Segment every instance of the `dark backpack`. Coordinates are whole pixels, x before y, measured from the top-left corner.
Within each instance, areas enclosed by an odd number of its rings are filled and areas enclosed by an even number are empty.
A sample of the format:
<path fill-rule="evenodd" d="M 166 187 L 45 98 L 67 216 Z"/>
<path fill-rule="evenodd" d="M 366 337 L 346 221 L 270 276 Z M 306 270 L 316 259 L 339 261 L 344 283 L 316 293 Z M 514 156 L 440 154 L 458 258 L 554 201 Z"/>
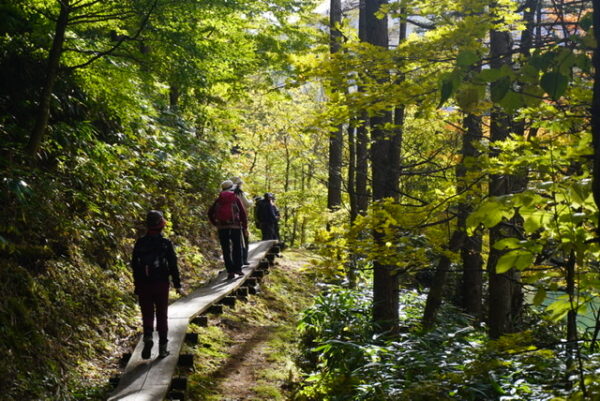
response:
<path fill-rule="evenodd" d="M 146 237 L 141 239 L 136 250 L 136 257 L 134 261 L 134 268 L 137 272 L 139 277 L 151 281 L 159 280 L 163 278 L 165 271 L 168 271 L 168 264 L 165 247 L 161 237 L 152 238 Z"/>
<path fill-rule="evenodd" d="M 237 203 L 237 197 L 234 192 L 224 191 L 219 196 L 214 203 L 209 213 L 209 216 L 212 223 L 218 226 L 223 225 L 236 225 L 241 223 L 239 207 Z"/>
<path fill-rule="evenodd" d="M 261 224 L 260 214 L 260 210 L 262 207 L 263 199 L 261 198 L 257 199 L 256 199 L 254 211 L 254 216 L 255 224 L 259 229 Z"/>

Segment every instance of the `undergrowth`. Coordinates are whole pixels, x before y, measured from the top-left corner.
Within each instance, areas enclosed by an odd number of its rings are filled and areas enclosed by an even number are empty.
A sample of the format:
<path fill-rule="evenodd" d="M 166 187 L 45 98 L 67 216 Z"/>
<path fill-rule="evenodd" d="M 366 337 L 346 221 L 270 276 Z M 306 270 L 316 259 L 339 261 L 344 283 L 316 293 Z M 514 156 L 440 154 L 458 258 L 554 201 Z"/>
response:
<path fill-rule="evenodd" d="M 246 302 L 237 302 L 234 309 L 227 309 L 223 315 L 211 318 L 209 327 L 193 327 L 194 331 L 200 334 L 200 343 L 191 350 L 195 355 L 195 370 L 188 380 L 188 399 L 201 401 L 222 400 L 227 396 L 220 387 L 228 372 L 223 372 L 223 366 L 227 366 L 232 357 L 231 346 L 236 332 L 261 332 L 261 340 L 254 345 L 245 344 L 250 347 L 261 347 L 260 352 L 266 355 L 264 365 L 252 372 L 253 381 L 247 385 L 253 393 L 253 400 L 288 400 L 290 391 L 297 383 L 299 376 L 295 361 L 298 352 L 296 326 L 302 310 L 309 306 L 317 291 L 310 271 L 301 268 L 305 255 L 288 250 L 285 255 L 263 280 L 258 294 L 250 296 Z"/>

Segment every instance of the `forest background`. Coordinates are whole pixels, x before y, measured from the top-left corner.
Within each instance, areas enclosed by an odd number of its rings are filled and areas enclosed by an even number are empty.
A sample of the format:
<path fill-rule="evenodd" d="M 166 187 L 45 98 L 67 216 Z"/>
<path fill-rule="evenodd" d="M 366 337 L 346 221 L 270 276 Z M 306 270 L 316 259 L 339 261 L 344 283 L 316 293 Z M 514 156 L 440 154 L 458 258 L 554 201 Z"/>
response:
<path fill-rule="evenodd" d="M 281 234 L 291 247 L 310 247 L 317 255 L 314 268 L 326 289 L 301 320 L 305 381 L 297 386 L 297 399 L 458 400 L 501 399 L 599 399 L 597 339 L 600 331 L 598 246 L 599 158 L 600 79 L 597 37 L 600 27 L 597 1 L 514 0 L 328 1 L 329 16 L 316 13 L 313 1 L 25 0 L 0 2 L 0 155 L 2 220 L 0 226 L 0 385 L 7 399 L 87 399 L 92 382 L 104 379 L 91 362 L 108 358 L 132 332 L 136 317 L 127 258 L 148 208 L 163 209 L 169 222 L 167 234 L 177 245 L 184 277 L 189 286 L 202 282 L 219 263 L 205 215 L 222 179 L 242 175 L 250 194 L 276 193 L 282 214 Z"/>

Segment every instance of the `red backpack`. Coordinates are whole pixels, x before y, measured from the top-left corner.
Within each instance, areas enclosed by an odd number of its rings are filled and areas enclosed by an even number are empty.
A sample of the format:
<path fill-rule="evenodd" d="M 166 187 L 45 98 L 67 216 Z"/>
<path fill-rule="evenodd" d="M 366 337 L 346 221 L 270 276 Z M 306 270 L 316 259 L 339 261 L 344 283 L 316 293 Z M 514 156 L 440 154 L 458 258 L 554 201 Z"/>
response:
<path fill-rule="evenodd" d="M 209 218 L 212 224 L 216 226 L 233 225 L 239 225 L 241 224 L 239 207 L 237 203 L 237 197 L 234 192 L 226 191 L 222 191 L 209 210 Z"/>

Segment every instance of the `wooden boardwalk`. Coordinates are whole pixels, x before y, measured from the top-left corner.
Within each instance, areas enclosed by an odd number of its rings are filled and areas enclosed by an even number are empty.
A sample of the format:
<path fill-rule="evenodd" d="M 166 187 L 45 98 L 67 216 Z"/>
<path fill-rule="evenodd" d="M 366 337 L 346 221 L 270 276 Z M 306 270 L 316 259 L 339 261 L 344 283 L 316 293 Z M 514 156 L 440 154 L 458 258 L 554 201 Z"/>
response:
<path fill-rule="evenodd" d="M 180 299 L 170 305 L 168 313 L 169 337 L 169 347 L 170 355 L 162 359 L 157 357 L 158 347 L 158 337 L 155 331 L 154 336 L 154 346 L 151 358 L 147 360 L 141 359 L 141 352 L 144 342 L 140 339 L 127 364 L 116 388 L 107 400 L 112 401 L 163 401 L 167 395 L 173 375 L 177 366 L 180 351 L 184 341 L 188 325 L 192 318 L 207 311 L 209 307 L 239 288 L 257 267 L 259 263 L 276 243 L 276 241 L 262 241 L 257 243 L 250 244 L 249 253 L 250 266 L 243 269 L 244 276 L 231 280 L 226 280 L 226 273 L 222 272 L 205 286 L 197 289 L 187 296 Z"/>

